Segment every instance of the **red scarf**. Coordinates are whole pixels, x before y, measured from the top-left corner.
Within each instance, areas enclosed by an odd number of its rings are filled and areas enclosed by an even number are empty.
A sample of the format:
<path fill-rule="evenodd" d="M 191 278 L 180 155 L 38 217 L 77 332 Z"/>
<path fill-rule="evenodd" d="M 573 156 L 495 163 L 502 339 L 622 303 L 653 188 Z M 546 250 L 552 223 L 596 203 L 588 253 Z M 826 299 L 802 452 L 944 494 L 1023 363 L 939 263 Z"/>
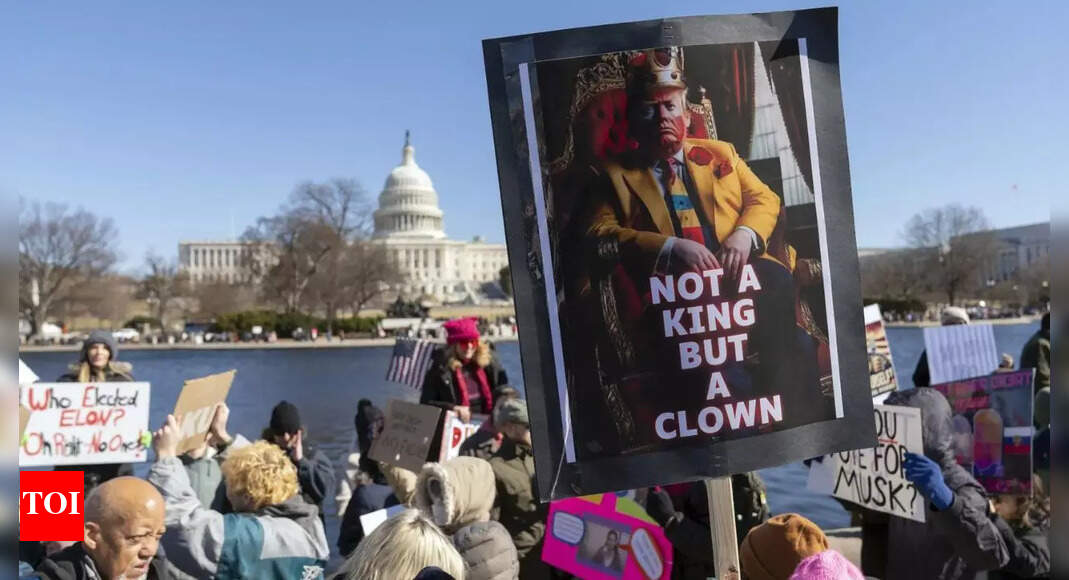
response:
<path fill-rule="evenodd" d="M 486 374 L 482 367 L 476 366 L 475 373 L 479 383 L 479 389 L 482 396 L 482 412 L 488 415 L 493 407 L 492 395 Z M 459 392 L 459 396 L 460 406 L 470 406 L 470 401 L 463 366 L 463 365 L 454 368 L 454 376 Z"/>

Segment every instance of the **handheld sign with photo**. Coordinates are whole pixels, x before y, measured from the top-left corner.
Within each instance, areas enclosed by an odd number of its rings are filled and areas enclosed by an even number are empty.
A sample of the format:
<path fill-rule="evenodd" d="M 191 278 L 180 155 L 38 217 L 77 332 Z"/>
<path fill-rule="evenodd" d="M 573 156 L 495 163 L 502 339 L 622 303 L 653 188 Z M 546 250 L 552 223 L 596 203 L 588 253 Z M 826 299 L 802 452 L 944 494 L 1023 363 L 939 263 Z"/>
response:
<path fill-rule="evenodd" d="M 917 408 L 881 404 L 874 409 L 878 443 L 876 447 L 835 453 L 811 464 L 807 489 L 818 493 L 827 494 L 873 510 L 921 522 L 925 521 L 925 500 L 906 477 L 903 463 L 906 451 L 923 455 L 922 425 L 921 412 Z"/>
<path fill-rule="evenodd" d="M 20 401 L 30 412 L 20 444 L 19 467 L 79 464 L 125 463 L 146 461 L 151 435 L 149 424 L 150 384 L 145 382 L 113 382 L 109 383 L 37 383 L 20 386 Z"/>
<path fill-rule="evenodd" d="M 975 324 L 971 325 L 958 325 L 924 328 L 924 339 L 930 377 L 928 384 L 932 385 L 984 375 L 994 372 L 999 366 L 999 357 L 992 324 Z"/>
<path fill-rule="evenodd" d="M 857 256 L 839 80 L 836 9 L 819 9 L 780 13 L 673 18 L 488 39 L 483 44 L 507 244 L 512 274 L 540 500 L 726 476 L 875 443 L 862 319 Z M 651 94 L 678 97 L 669 128 L 635 113 Z M 754 83 L 724 83 L 724 78 L 748 78 Z M 761 140 L 752 135 L 755 123 L 763 127 Z M 742 260 L 728 249 L 744 247 Z"/>
<path fill-rule="evenodd" d="M 418 473 L 427 460 L 442 412 L 441 408 L 393 399 L 388 402 L 383 430 L 373 441 L 368 454 L 372 459 L 401 467 Z"/>
<path fill-rule="evenodd" d="M 470 423 L 464 423 L 453 410 L 445 411 L 439 457 L 438 462 L 443 462 L 459 456 L 461 445 L 479 430 L 488 417 L 484 415 L 472 415 Z"/>
<path fill-rule="evenodd" d="M 954 411 L 953 424 L 955 456 L 958 463 L 970 471 L 989 493 L 1030 495 L 1032 488 L 1033 404 L 1033 368 L 1015 372 L 999 373 L 941 384 L 931 385 L 945 395 Z"/>
<path fill-rule="evenodd" d="M 865 307 L 864 312 L 870 379 L 871 394 L 875 398 L 897 390 L 898 386 L 890 348 L 879 305 L 873 304 Z"/>
<path fill-rule="evenodd" d="M 218 403 L 225 402 L 237 371 L 232 370 L 226 372 L 186 381 L 175 404 L 174 415 L 181 418 L 180 427 L 182 438 L 177 448 L 177 453 L 182 454 L 198 447 L 203 443 Z"/>
<path fill-rule="evenodd" d="M 661 529 L 634 500 L 607 493 L 550 502 L 542 559 L 551 565 L 585 579 L 657 580 L 671 578 L 673 547 Z"/>

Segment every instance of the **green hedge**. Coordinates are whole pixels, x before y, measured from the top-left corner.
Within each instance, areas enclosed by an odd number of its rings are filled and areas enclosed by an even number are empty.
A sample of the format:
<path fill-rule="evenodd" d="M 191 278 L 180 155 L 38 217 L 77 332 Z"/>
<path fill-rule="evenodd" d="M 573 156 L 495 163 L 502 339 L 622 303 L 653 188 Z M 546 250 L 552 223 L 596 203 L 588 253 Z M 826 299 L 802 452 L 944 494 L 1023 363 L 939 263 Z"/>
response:
<path fill-rule="evenodd" d="M 302 328 L 307 332 L 314 327 L 319 329 L 322 334 L 326 328 L 326 319 L 302 313 L 280 313 L 268 310 L 252 310 L 225 314 L 217 317 L 214 324 L 215 330 L 221 332 L 249 332 L 255 326 L 261 326 L 265 333 L 274 330 L 280 338 L 290 338 L 296 328 Z M 359 333 L 373 332 L 380 318 L 364 318 L 354 317 L 335 319 L 333 326 L 334 332 Z"/>
<path fill-rule="evenodd" d="M 123 328 L 132 328 L 140 331 L 143 324 L 148 324 L 151 329 L 157 329 L 162 328 L 161 320 L 149 316 L 139 315 L 128 320 L 123 324 Z"/>

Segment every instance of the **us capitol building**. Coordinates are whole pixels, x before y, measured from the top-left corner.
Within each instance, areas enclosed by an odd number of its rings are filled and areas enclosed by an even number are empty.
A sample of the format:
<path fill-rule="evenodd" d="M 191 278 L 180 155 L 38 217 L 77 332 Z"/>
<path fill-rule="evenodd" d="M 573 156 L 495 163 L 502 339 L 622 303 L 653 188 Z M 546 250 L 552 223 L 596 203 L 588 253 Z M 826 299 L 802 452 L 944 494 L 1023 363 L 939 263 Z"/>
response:
<path fill-rule="evenodd" d="M 443 213 L 438 204 L 438 195 L 429 176 L 415 161 L 415 151 L 406 133 L 401 164 L 392 169 L 378 198 L 378 208 L 374 213 L 374 227 L 373 242 L 384 245 L 390 257 L 401 271 L 405 281 L 395 289 L 400 295 L 413 299 L 429 296 L 442 303 L 479 304 L 508 301 L 497 282 L 500 270 L 508 264 L 505 244 L 486 243 L 479 236 L 471 241 L 447 240 L 443 222 Z"/>

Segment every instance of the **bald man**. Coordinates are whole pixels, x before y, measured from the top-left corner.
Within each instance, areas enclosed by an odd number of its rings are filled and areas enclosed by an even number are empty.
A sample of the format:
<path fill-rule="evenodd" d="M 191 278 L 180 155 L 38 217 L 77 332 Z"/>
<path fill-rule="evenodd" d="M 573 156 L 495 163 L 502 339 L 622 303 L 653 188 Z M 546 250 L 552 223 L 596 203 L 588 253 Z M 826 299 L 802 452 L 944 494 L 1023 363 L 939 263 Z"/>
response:
<path fill-rule="evenodd" d="M 160 539 L 165 530 L 165 504 L 163 498 L 153 485 L 144 480 L 133 477 L 117 477 L 97 486 L 87 498 L 84 506 L 85 522 L 83 540 L 43 560 L 36 570 L 43 578 L 58 580 L 153 580 L 167 577 L 161 561 L 155 558 Z"/>

